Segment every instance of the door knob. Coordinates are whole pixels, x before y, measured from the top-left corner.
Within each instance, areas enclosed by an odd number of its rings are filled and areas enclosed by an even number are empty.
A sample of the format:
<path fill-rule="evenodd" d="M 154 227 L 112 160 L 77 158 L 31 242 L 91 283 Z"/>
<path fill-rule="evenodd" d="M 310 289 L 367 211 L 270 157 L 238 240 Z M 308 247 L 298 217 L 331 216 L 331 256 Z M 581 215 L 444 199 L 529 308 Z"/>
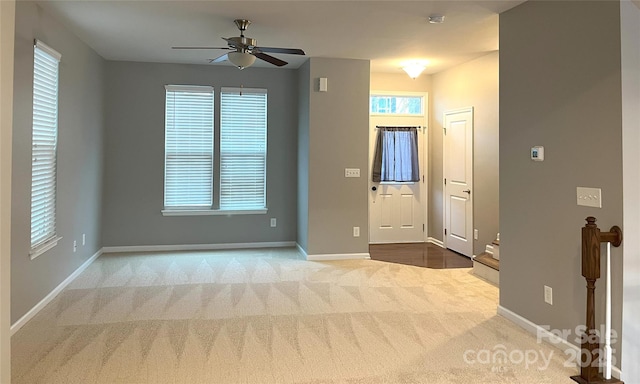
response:
<path fill-rule="evenodd" d="M 372 186 L 371 190 L 374 191 L 378 190 L 377 189 L 377 187 L 376 186 Z"/>
<path fill-rule="evenodd" d="M 471 190 L 469 189 L 467 190 L 462 191 L 465 193 L 471 194 Z"/>

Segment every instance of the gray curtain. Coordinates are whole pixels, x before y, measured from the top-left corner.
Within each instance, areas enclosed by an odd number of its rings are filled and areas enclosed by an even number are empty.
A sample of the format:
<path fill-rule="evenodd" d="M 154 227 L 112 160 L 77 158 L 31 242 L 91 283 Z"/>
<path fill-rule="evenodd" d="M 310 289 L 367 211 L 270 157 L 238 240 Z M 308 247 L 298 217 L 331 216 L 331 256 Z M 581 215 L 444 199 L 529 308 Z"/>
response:
<path fill-rule="evenodd" d="M 378 127 L 372 172 L 372 178 L 373 182 L 389 181 L 404 182 L 420 180 L 418 154 L 417 127 Z"/>

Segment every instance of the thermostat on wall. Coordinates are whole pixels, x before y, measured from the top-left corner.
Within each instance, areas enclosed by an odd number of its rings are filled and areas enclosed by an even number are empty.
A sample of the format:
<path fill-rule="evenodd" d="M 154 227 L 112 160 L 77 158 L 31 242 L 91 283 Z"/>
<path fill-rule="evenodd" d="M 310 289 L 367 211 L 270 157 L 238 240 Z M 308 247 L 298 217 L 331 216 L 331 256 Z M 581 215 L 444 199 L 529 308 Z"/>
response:
<path fill-rule="evenodd" d="M 531 160 L 538 161 L 543 161 L 544 159 L 544 147 L 542 146 L 535 146 L 531 148 Z"/>

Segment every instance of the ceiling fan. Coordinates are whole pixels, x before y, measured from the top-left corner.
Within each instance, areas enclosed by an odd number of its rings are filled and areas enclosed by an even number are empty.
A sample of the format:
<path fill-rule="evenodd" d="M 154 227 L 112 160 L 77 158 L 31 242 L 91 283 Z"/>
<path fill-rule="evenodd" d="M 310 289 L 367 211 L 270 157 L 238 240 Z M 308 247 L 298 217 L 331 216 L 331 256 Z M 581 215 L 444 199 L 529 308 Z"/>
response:
<path fill-rule="evenodd" d="M 305 55 L 303 49 L 269 47 L 259 47 L 256 40 L 252 38 L 244 36 L 244 33 L 251 22 L 245 19 L 236 19 L 234 22 L 240 31 L 240 37 L 221 38 L 227 42 L 228 47 L 198 47 L 188 46 L 172 47 L 172 49 L 181 49 L 185 50 L 192 49 L 220 49 L 232 51 L 209 61 L 215 63 L 228 60 L 241 70 L 250 66 L 254 63 L 256 58 L 280 67 L 289 63 L 266 53 L 279 53 L 286 54 Z"/>

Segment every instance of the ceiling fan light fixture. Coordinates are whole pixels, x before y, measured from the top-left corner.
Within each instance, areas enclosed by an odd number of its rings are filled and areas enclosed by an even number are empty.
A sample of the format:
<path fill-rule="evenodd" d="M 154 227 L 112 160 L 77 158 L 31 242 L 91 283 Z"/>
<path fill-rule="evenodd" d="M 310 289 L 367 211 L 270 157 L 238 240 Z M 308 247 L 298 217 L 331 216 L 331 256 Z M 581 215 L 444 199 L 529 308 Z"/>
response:
<path fill-rule="evenodd" d="M 403 69 L 409 76 L 410 78 L 415 79 L 423 72 L 426 67 L 426 66 L 420 63 L 412 63 L 404 66 Z"/>
<path fill-rule="evenodd" d="M 245 68 L 250 67 L 255 62 L 256 58 L 255 56 L 249 53 L 245 52 L 229 52 L 228 55 L 228 60 L 237 67 L 241 70 Z"/>

